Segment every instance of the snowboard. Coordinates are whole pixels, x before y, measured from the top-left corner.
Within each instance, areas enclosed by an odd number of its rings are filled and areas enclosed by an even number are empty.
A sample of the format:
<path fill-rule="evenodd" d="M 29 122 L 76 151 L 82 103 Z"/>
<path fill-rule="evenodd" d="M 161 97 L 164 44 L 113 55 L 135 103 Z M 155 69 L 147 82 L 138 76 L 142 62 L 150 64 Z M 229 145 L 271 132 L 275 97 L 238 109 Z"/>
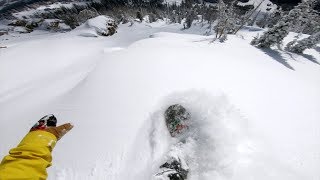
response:
<path fill-rule="evenodd" d="M 177 145 L 178 147 L 178 144 L 185 143 L 185 141 L 183 141 L 181 137 L 185 136 L 187 134 L 189 127 L 191 115 L 190 114 L 183 106 L 179 104 L 174 104 L 176 105 L 172 105 L 167 108 L 164 114 L 165 119 L 165 123 L 169 132 L 171 136 L 171 137 L 179 139 L 179 141 Z M 188 166 L 184 160 L 183 158 L 174 156 L 176 157 L 169 157 L 166 162 L 159 167 L 159 171 L 155 175 L 156 179 L 161 180 L 183 180 L 187 179 L 187 177 L 189 170 Z"/>

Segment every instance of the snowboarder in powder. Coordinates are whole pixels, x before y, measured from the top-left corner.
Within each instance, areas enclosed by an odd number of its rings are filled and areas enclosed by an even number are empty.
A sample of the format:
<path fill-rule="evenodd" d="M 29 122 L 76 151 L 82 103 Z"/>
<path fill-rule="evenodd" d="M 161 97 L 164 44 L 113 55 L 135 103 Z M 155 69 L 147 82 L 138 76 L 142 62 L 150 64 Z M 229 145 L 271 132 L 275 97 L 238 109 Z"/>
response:
<path fill-rule="evenodd" d="M 70 123 L 64 124 L 60 126 L 56 127 L 57 121 L 56 116 L 52 115 L 47 115 L 42 118 L 31 128 L 29 132 L 22 140 L 17 147 L 10 150 L 9 155 L 5 156 L 2 161 L 0 165 L 0 179 L 3 180 L 30 179 L 38 179 L 45 180 L 47 176 L 46 168 L 52 165 L 51 164 L 52 158 L 51 153 L 57 141 L 62 138 L 65 134 L 73 128 L 73 127 Z"/>
<path fill-rule="evenodd" d="M 179 143 L 174 146 L 178 146 L 184 143 L 185 143 L 185 138 L 187 138 L 187 132 L 189 128 L 189 125 L 191 116 L 189 112 L 181 105 L 180 104 L 176 104 L 169 107 L 168 107 L 164 114 L 165 118 L 165 122 L 168 130 L 170 134 L 173 138 L 177 138 L 179 139 Z M 188 176 L 189 169 L 186 163 L 183 158 L 175 156 L 173 157 L 169 157 L 165 163 L 160 166 L 160 168 L 159 172 L 155 175 L 157 179 L 162 179 L 179 180 L 183 180 L 187 179 L 187 174 Z M 172 152 L 170 153 L 174 154 L 176 153 Z M 174 151 L 176 150 L 171 150 Z"/>

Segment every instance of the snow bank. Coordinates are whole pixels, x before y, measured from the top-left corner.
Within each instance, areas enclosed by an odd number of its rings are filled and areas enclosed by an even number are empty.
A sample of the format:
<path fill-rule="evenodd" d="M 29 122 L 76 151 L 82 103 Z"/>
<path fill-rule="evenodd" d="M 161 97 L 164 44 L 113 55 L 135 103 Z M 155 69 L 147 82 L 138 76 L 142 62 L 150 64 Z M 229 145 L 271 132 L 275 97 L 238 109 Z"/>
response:
<path fill-rule="evenodd" d="M 28 33 L 28 30 L 24 27 L 14 27 L 13 31 L 15 32 L 22 33 Z"/>

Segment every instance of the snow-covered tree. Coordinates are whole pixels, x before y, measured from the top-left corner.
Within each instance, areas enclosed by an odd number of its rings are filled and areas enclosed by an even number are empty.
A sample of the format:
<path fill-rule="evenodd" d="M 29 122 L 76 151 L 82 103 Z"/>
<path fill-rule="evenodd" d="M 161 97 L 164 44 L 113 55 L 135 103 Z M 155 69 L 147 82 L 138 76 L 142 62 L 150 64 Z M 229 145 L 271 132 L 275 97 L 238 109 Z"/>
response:
<path fill-rule="evenodd" d="M 138 12 L 137 10 L 136 17 L 141 23 L 143 20 L 143 16 L 140 10 Z"/>
<path fill-rule="evenodd" d="M 267 31 L 259 38 L 254 38 L 251 43 L 251 44 L 256 46 L 259 47 L 267 48 L 274 45 L 280 45 L 285 37 L 287 36 L 290 30 L 294 30 L 297 32 L 301 32 L 307 24 L 308 18 L 307 18 L 310 12 L 310 9 L 312 9 L 312 5 L 313 1 L 309 0 L 311 1 L 305 1 L 299 4 L 286 15 L 281 19 L 280 19 L 276 25 Z"/>
<path fill-rule="evenodd" d="M 270 13 L 271 14 L 267 13 L 265 14 L 263 18 L 262 18 L 256 23 L 259 27 L 264 28 L 266 27 L 271 28 L 275 25 L 276 25 L 279 20 L 284 16 L 284 11 L 279 7 L 275 9 Z"/>
<path fill-rule="evenodd" d="M 309 20 L 308 24 L 305 27 L 302 32 L 302 33 L 307 34 L 313 34 L 317 32 L 318 30 L 319 28 L 320 30 L 320 14 L 317 14 L 313 13 L 313 15 L 308 18 Z"/>
<path fill-rule="evenodd" d="M 192 24 L 196 17 L 195 13 L 193 9 L 192 9 L 188 11 L 186 16 L 184 24 L 184 28 L 186 29 L 190 28 Z"/>
<path fill-rule="evenodd" d="M 266 32 L 260 37 L 255 37 L 251 42 L 252 45 L 263 48 L 267 48 L 272 46 L 273 45 L 277 44 L 281 44 L 283 39 L 288 35 L 289 31 L 289 25 L 287 22 L 281 21 L 280 22 L 276 24 L 273 28 L 270 29 Z"/>
<path fill-rule="evenodd" d="M 93 18 L 99 15 L 99 14 L 96 9 L 92 8 L 93 9 L 85 9 L 79 12 L 78 16 L 77 17 L 79 22 L 82 23 L 83 23 L 89 19 Z"/>
<path fill-rule="evenodd" d="M 227 9 L 227 5 L 222 1 L 224 0 L 219 0 L 218 7 L 218 20 L 216 26 L 214 27 L 216 35 L 216 39 L 217 38 L 220 36 L 222 36 L 224 30 L 227 22 L 228 21 L 227 12 L 226 14 Z"/>
<path fill-rule="evenodd" d="M 241 29 L 242 29 L 245 24 L 249 24 L 253 25 L 256 20 L 260 12 L 260 11 L 257 12 L 255 16 L 252 20 L 250 19 L 255 12 L 257 11 L 264 1 L 265 0 L 262 0 L 256 7 L 248 11 L 244 14 L 239 16 L 238 14 L 234 19 L 235 25 L 236 26 L 233 31 L 232 33 L 235 34 Z M 238 1 L 234 1 L 233 7 L 235 6 Z M 250 22 L 251 20 L 251 24 Z"/>
<path fill-rule="evenodd" d="M 226 34 L 234 32 L 236 28 L 236 15 L 234 9 L 234 4 L 235 2 L 230 5 L 230 7 L 227 7 L 229 6 L 222 1 L 224 0 L 219 0 L 218 7 L 218 18 L 216 26 L 214 28 L 216 35 L 216 39 L 220 39 L 221 37 L 226 36 Z"/>
<path fill-rule="evenodd" d="M 316 2 L 318 1 L 314 1 L 316 0 L 312 1 L 310 6 L 312 7 L 312 8 L 308 14 L 306 15 L 308 15 L 307 19 L 308 19 L 307 23 L 304 28 L 302 32 L 302 33 L 306 34 L 310 34 L 310 35 L 315 33 L 320 30 L 320 11 L 317 11 L 316 8 L 317 2 L 320 6 L 320 1 Z"/>
<path fill-rule="evenodd" d="M 291 52 L 298 53 L 298 54 L 303 53 L 304 50 L 308 49 L 313 48 L 319 43 L 320 43 L 320 31 L 318 31 L 318 32 L 312 35 L 307 38 L 305 38 L 299 41 L 293 41 L 287 44 L 286 49 L 287 50 Z"/>
<path fill-rule="evenodd" d="M 298 4 L 295 8 L 290 11 L 290 16 L 288 16 L 290 23 L 290 29 L 288 30 L 299 33 L 303 32 L 306 27 L 309 26 L 315 26 L 315 24 L 310 23 L 313 21 L 310 21 L 316 17 L 317 15 L 313 9 L 313 8 L 315 1 L 313 0 L 309 0 L 305 1 L 302 1 L 304 2 Z"/>

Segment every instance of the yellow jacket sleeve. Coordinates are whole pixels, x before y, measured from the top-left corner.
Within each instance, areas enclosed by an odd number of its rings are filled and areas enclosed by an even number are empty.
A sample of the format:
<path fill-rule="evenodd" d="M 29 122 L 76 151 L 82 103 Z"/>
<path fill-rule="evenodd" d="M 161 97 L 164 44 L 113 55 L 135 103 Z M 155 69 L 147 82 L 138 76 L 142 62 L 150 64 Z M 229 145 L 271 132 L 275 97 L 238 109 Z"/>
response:
<path fill-rule="evenodd" d="M 56 143 L 57 139 L 54 135 L 48 132 L 40 130 L 36 130 L 28 133 L 16 148 L 11 149 L 8 155 L 4 157 L 0 165 L 0 180 L 15 180 L 20 179 L 45 180 L 47 177 L 47 173 L 46 168 L 51 166 L 52 157 L 51 152 Z"/>

